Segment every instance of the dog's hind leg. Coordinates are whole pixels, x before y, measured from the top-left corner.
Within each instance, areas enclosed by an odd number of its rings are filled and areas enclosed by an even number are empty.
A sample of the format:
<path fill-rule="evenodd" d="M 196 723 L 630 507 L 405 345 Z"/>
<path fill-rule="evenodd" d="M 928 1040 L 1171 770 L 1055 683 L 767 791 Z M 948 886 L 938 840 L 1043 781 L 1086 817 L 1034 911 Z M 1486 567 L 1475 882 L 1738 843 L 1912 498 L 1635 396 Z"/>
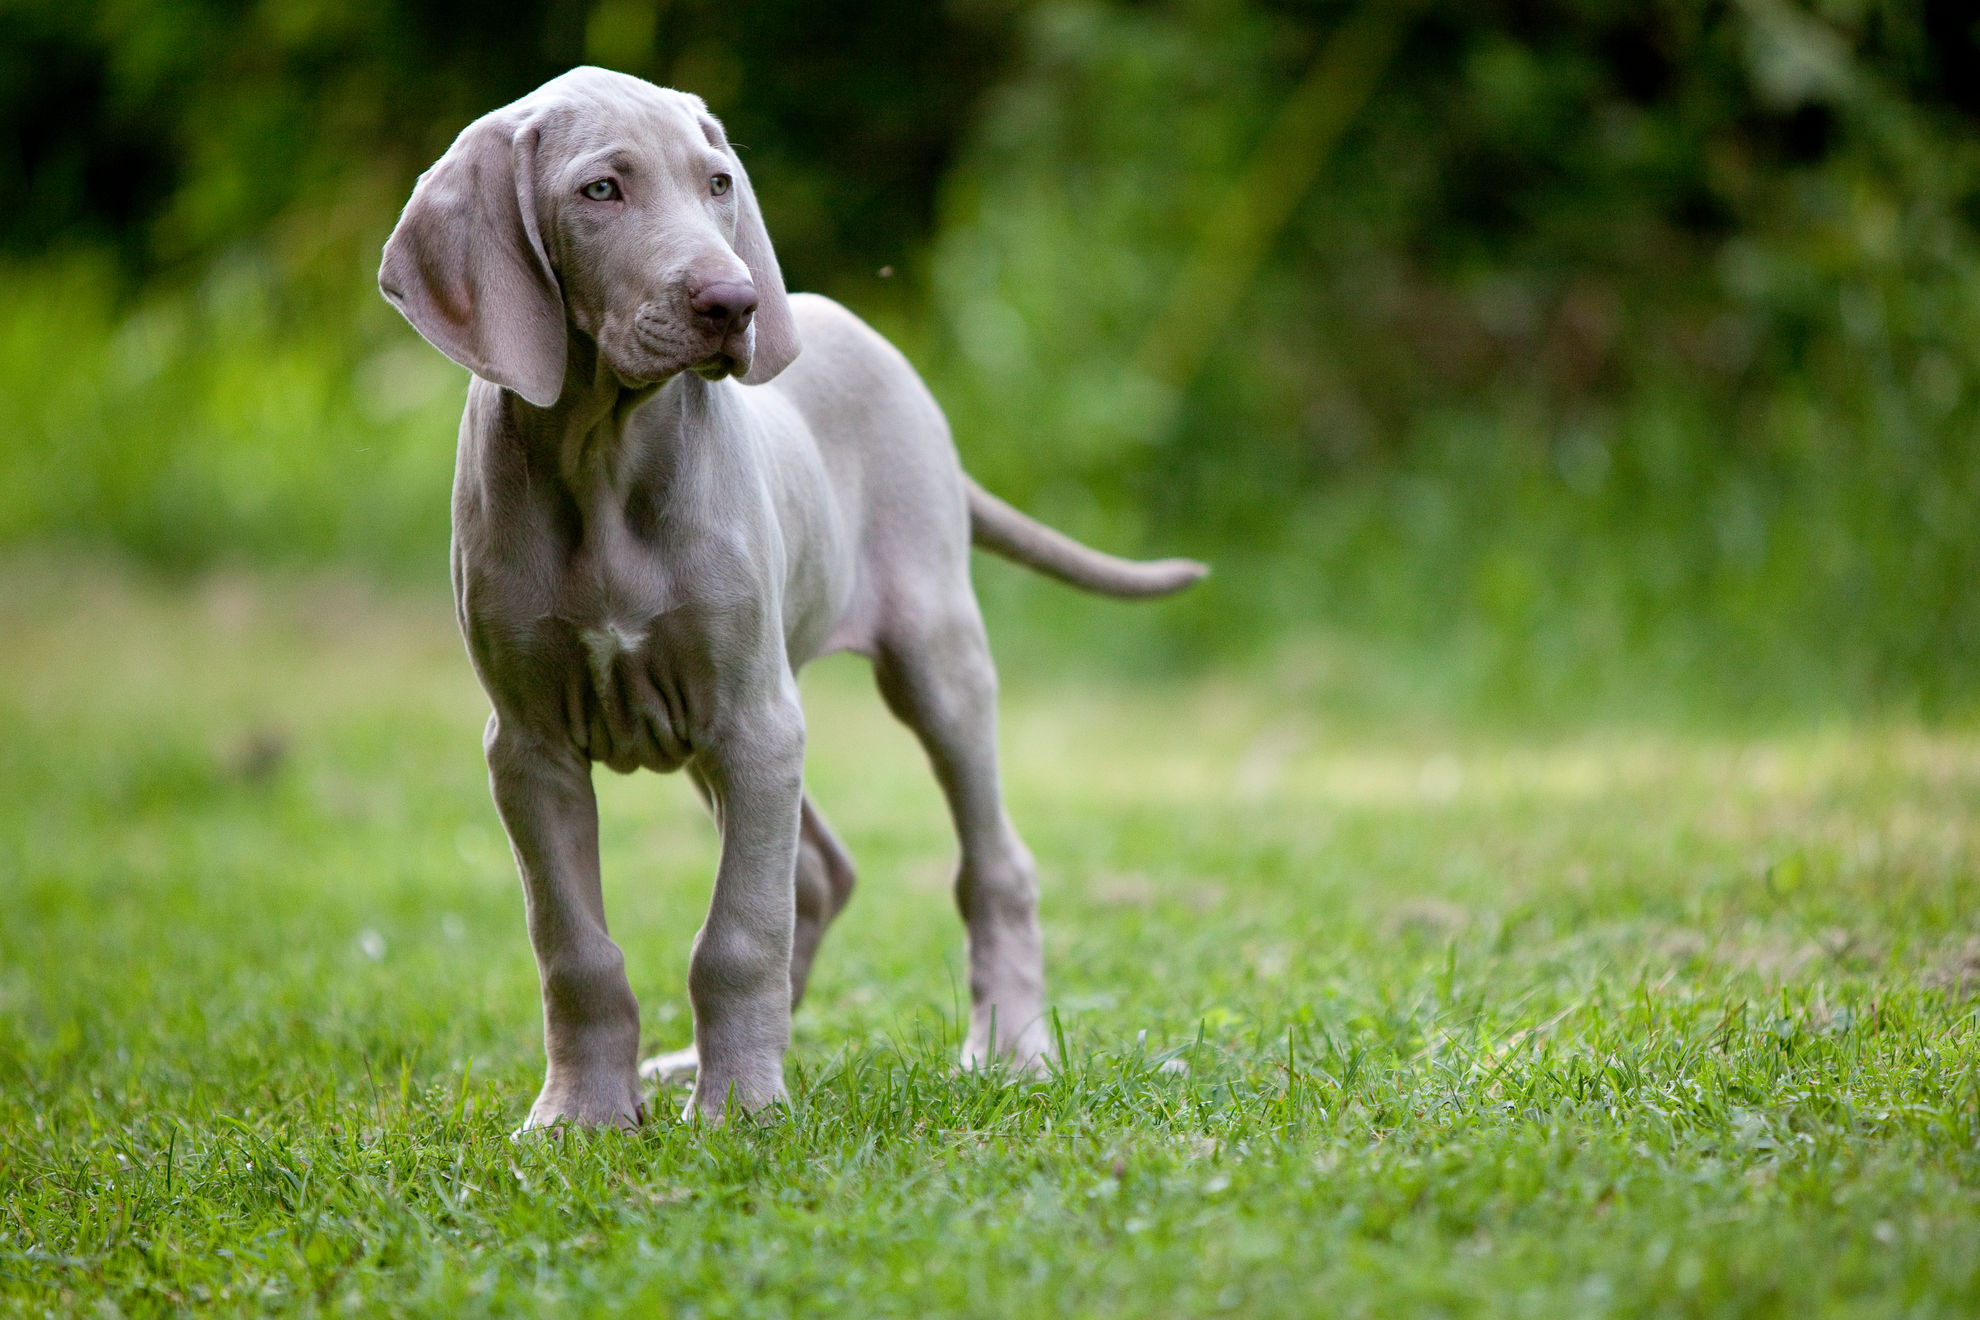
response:
<path fill-rule="evenodd" d="M 961 848 L 955 894 L 967 931 L 971 1018 L 962 1064 L 975 1069 L 1001 1057 L 1023 1071 L 1039 1071 L 1050 1056 L 1050 1037 L 1044 1017 L 1044 978 L 1035 863 L 1004 812 L 998 775 L 996 741 L 997 678 L 980 615 L 971 596 L 950 597 L 928 614 L 914 614 L 912 630 L 877 647 L 875 674 L 887 705 L 921 740 L 949 806 Z"/>
<path fill-rule="evenodd" d="M 801 802 L 801 830 L 795 876 L 796 894 L 796 918 L 791 969 L 791 996 L 793 1009 L 802 1001 L 815 954 L 827 926 L 849 902 L 855 883 L 855 872 L 851 859 L 807 794 Z"/>

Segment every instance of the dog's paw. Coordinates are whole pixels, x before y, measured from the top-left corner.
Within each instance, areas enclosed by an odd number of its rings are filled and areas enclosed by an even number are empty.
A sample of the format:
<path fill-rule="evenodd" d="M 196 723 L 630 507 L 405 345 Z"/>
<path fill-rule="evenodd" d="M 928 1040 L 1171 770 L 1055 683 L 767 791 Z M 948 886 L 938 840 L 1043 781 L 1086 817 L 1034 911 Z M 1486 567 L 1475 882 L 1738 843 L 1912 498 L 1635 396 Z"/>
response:
<path fill-rule="evenodd" d="M 695 1047 L 691 1044 L 685 1048 L 655 1055 L 644 1060 L 638 1065 L 638 1074 L 644 1080 L 662 1085 L 686 1084 L 693 1080 L 699 1068 L 699 1058 Z"/>
<path fill-rule="evenodd" d="M 719 1125 L 732 1115 L 739 1114 L 762 1121 L 777 1113 L 789 1100 L 780 1079 L 772 1090 L 766 1092 L 760 1088 L 749 1090 L 733 1081 L 718 1087 L 712 1084 L 708 1076 L 704 1075 L 697 1079 L 696 1086 L 682 1112 L 683 1121 L 699 1120 L 706 1123 Z"/>
<path fill-rule="evenodd" d="M 787 1101 L 781 1051 L 757 1050 L 732 1053 L 710 1050 L 698 1070 L 694 1087 L 683 1116 L 689 1120 L 698 1116 L 703 1122 L 721 1123 L 728 1114 L 739 1113 L 755 1115 Z"/>
<path fill-rule="evenodd" d="M 629 1078 L 625 1084 L 574 1086 L 547 1084 L 534 1103 L 524 1122 L 512 1135 L 517 1138 L 538 1133 L 557 1135 L 569 1128 L 635 1130 L 644 1123 L 647 1111 L 636 1086 Z"/>
<path fill-rule="evenodd" d="M 1051 1039 L 1043 1021 L 1038 1019 L 1013 1039 L 1006 1039 L 1000 1032 L 993 1046 L 988 1032 L 972 1032 L 960 1055 L 959 1067 L 962 1072 L 999 1072 L 1016 1079 L 1042 1078 L 1050 1072 L 1053 1062 Z"/>

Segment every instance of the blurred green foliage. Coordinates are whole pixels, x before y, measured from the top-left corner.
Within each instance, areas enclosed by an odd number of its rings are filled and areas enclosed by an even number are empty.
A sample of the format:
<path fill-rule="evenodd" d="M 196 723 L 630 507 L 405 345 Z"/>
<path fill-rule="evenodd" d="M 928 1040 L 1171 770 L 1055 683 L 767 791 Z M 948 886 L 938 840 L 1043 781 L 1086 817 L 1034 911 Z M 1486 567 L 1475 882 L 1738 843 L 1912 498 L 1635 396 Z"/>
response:
<path fill-rule="evenodd" d="M 1980 41 L 1971 7 L 1953 0 L 1546 0 L 1542 3 L 1089 3 L 719 7 L 704 3 L 73 3 L 0 6 L 0 102 L 17 136 L 0 188 L 27 201 L 0 218 L 0 539 L 105 542 L 173 567 L 237 558 L 334 558 L 437 580 L 460 375 L 398 323 L 371 290 L 377 249 L 413 176 L 468 119 L 585 58 L 701 92 L 746 145 L 792 283 L 838 295 L 897 339 L 929 376 L 979 477 L 1043 516 L 1116 548 L 1197 552 L 1219 563 L 1211 585 L 1158 612 L 1107 614 L 1097 629 L 1152 666 L 1318 634 L 1356 639 L 1462 704 L 1498 709 L 1971 710 L 1980 675 Z M 985 591 L 1021 643 L 1092 626 L 1093 608 L 992 571 Z"/>
<path fill-rule="evenodd" d="M 440 578 L 449 473 L 464 374 L 422 344 L 375 293 L 378 251 L 414 178 L 471 118 L 590 58 L 706 93 L 773 189 L 784 265 L 802 287 L 823 287 L 838 273 L 904 261 L 928 230 L 935 190 L 974 96 L 1002 59 L 994 14 L 975 25 L 910 2 L 871 6 L 858 24 L 800 0 L 749 6 L 742 22 L 719 4 L 432 0 L 190 0 L 172 4 L 0 0 L 0 115 L 12 130 L 0 153 L 0 226 L 0 544 L 46 538 L 115 545 L 174 569 L 231 559 L 348 559 L 376 571 Z"/>

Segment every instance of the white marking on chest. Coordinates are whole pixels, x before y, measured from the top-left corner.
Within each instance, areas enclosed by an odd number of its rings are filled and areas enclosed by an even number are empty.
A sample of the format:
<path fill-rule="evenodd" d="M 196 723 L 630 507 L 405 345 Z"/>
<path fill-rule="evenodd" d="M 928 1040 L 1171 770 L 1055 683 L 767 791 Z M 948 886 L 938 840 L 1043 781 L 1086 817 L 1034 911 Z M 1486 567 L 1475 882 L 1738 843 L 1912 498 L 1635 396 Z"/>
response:
<path fill-rule="evenodd" d="M 620 656 L 637 652 L 643 640 L 638 630 L 613 620 L 599 627 L 582 630 L 579 636 L 586 650 L 595 683 L 602 689 L 608 686 L 614 661 Z"/>

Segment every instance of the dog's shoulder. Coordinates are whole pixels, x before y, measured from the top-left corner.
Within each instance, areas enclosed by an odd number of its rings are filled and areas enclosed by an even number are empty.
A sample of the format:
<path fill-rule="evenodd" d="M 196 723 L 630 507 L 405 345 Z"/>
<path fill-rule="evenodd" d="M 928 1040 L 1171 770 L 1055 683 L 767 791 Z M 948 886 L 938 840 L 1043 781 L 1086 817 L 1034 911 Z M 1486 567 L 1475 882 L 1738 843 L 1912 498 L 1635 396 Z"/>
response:
<path fill-rule="evenodd" d="M 903 371 L 913 374 L 913 368 L 897 348 L 882 334 L 841 303 L 817 293 L 792 294 L 790 302 L 803 348 L 793 368 L 799 368 L 796 378 L 821 372 L 843 379 L 849 371 L 856 376 L 893 376 Z"/>
<path fill-rule="evenodd" d="M 789 295 L 792 314 L 809 349 L 812 338 L 828 341 L 866 337 L 880 338 L 879 334 L 855 313 L 837 301 L 821 294 L 802 292 Z"/>

